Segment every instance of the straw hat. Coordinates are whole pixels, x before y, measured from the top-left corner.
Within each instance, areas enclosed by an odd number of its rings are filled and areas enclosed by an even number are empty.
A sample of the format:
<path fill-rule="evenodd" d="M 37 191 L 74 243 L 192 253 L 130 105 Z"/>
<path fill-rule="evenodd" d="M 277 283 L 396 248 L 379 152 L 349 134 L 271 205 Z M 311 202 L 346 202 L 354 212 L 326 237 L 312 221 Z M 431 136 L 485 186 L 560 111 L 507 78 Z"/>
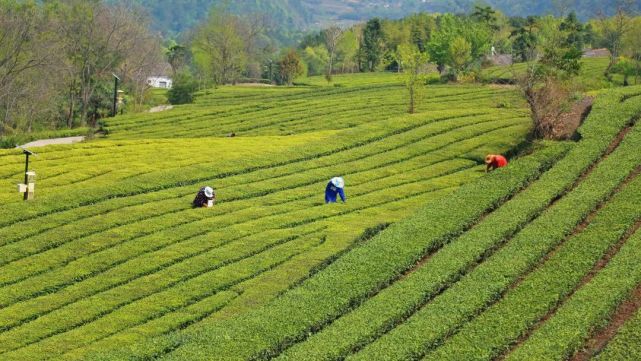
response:
<path fill-rule="evenodd" d="M 212 198 L 214 194 L 214 190 L 210 187 L 205 187 L 204 192 L 207 198 Z"/>
<path fill-rule="evenodd" d="M 495 155 L 489 154 L 491 155 L 487 155 L 485 159 L 485 163 L 488 164 L 492 163 L 495 157 Z"/>
<path fill-rule="evenodd" d="M 336 177 L 331 179 L 331 183 L 335 186 L 342 189 L 343 188 L 344 188 L 345 183 L 343 178 L 341 177 Z"/>

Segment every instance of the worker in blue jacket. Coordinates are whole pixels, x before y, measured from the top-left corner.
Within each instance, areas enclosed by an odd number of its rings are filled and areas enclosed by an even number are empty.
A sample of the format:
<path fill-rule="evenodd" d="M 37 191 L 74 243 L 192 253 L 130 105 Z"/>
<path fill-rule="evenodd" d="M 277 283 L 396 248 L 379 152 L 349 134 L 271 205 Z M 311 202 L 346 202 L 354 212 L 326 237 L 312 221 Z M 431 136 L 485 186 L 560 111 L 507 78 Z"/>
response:
<path fill-rule="evenodd" d="M 337 203 L 337 196 L 340 195 L 341 200 L 346 203 L 346 197 L 344 191 L 344 187 L 345 183 L 343 178 L 339 177 L 333 177 L 327 185 L 325 193 L 325 199 L 326 203 Z"/>

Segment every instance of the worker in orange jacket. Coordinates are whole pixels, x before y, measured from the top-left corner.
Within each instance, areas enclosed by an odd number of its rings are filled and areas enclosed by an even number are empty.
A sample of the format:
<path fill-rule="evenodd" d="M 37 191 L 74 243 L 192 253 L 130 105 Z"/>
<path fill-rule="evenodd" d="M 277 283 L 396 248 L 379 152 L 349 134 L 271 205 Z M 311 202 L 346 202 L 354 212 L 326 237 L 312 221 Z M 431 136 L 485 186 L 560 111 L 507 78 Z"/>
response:
<path fill-rule="evenodd" d="M 508 161 L 507 160 L 504 156 L 500 155 L 491 154 L 486 156 L 485 160 L 486 166 L 487 164 L 486 172 L 488 172 L 495 169 L 504 167 L 508 165 Z"/>

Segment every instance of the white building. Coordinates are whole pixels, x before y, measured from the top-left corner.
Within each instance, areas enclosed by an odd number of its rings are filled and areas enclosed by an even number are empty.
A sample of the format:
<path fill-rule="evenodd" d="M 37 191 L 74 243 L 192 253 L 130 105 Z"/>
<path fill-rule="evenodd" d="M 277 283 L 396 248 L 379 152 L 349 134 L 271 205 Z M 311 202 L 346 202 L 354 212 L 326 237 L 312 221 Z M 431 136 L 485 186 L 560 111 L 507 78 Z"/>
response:
<path fill-rule="evenodd" d="M 171 78 L 161 76 L 155 77 L 149 77 L 147 80 L 147 84 L 152 87 L 157 88 L 161 88 L 168 89 L 172 88 L 172 83 L 173 83 Z"/>

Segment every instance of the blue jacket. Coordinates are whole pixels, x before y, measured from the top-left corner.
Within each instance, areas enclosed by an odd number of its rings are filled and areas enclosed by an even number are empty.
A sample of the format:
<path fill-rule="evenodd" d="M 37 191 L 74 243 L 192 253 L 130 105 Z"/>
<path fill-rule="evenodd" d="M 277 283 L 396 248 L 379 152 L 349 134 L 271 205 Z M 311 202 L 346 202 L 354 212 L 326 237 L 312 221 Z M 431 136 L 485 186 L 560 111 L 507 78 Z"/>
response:
<path fill-rule="evenodd" d="M 341 199 L 344 203 L 346 201 L 346 197 L 344 191 L 344 189 L 334 186 L 331 181 L 327 184 L 327 185 L 325 193 L 325 199 L 326 203 L 333 203 L 337 202 L 337 197 L 339 194 Z"/>

